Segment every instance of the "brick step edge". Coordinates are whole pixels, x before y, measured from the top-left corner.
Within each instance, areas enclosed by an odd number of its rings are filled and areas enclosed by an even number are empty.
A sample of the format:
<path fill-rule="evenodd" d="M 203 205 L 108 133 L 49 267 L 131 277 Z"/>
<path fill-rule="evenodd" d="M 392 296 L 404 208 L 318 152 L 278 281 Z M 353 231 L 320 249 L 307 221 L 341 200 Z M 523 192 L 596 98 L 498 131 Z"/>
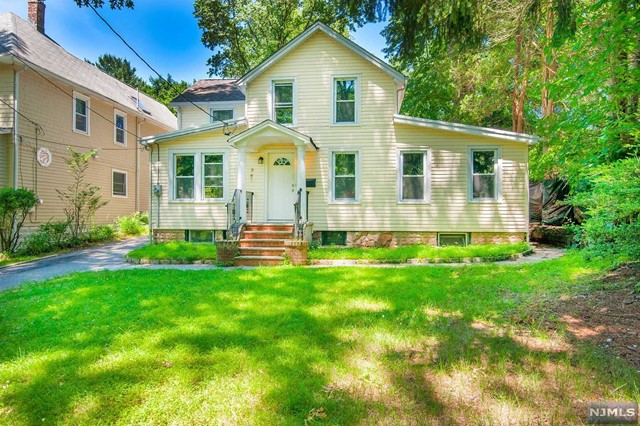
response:
<path fill-rule="evenodd" d="M 407 264 L 411 265 L 432 264 L 465 264 L 490 263 L 500 261 L 514 261 L 533 254 L 534 250 L 529 250 L 520 253 L 490 257 L 474 257 L 450 259 L 431 259 L 411 258 L 404 262 L 391 260 L 351 259 L 313 259 L 308 262 L 314 265 L 331 265 L 338 266 L 386 264 Z"/>

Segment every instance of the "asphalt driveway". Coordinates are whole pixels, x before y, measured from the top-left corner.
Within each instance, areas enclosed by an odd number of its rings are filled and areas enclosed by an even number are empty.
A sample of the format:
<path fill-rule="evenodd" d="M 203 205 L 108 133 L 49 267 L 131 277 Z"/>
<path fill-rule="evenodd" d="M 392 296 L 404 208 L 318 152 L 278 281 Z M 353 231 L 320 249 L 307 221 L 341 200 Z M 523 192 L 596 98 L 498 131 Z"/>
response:
<path fill-rule="evenodd" d="M 14 287 L 25 282 L 46 280 L 55 277 L 76 272 L 125 269 L 133 267 L 122 259 L 130 251 L 146 244 L 149 236 L 143 236 L 82 250 L 62 255 L 47 258 L 23 264 L 6 266 L 0 270 L 0 292 Z"/>

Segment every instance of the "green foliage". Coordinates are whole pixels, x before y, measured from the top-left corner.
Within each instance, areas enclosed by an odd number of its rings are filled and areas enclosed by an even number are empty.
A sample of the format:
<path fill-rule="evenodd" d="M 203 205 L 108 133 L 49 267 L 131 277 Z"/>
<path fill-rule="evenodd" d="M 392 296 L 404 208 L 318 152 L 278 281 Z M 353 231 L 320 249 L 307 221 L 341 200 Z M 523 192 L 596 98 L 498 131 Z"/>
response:
<path fill-rule="evenodd" d="M 68 147 L 70 157 L 64 160 L 67 165 L 72 176 L 70 185 L 66 191 L 56 190 L 60 198 L 64 204 L 64 212 L 67 218 L 69 225 L 69 231 L 72 239 L 79 239 L 84 231 L 87 230 L 97 210 L 108 203 L 102 200 L 99 187 L 86 182 L 86 173 L 89 167 L 90 161 L 95 155 L 97 151 L 93 150 L 83 154 L 74 150 L 73 148 Z"/>
<path fill-rule="evenodd" d="M 588 189 L 575 194 L 571 201 L 573 205 L 588 207 L 588 217 L 580 230 L 579 239 L 592 255 L 614 255 L 636 259 L 640 259 L 640 158 L 630 158 L 595 168 L 590 176 Z"/>
<path fill-rule="evenodd" d="M 108 225 L 102 225 L 94 226 L 87 230 L 78 237 L 74 237 L 70 232 L 68 222 L 64 221 L 58 221 L 56 222 L 51 222 L 41 225 L 38 231 L 31 234 L 26 237 L 19 250 L 20 254 L 26 256 L 35 256 L 55 252 L 66 249 L 79 247 L 88 244 L 111 241 L 115 239 L 116 234 L 112 226 Z"/>
<path fill-rule="evenodd" d="M 147 232 L 148 219 L 148 215 L 149 214 L 145 215 L 139 212 L 134 212 L 133 214 L 126 216 L 118 217 L 115 222 L 118 233 L 123 236 L 138 236 L 143 234 Z"/>
<path fill-rule="evenodd" d="M 109 225 L 96 225 L 91 228 L 88 232 L 83 235 L 83 241 L 89 243 L 94 243 L 111 241 L 115 239 L 117 235 L 115 230 L 113 226 Z"/>
<path fill-rule="evenodd" d="M 164 243 L 147 245 L 129 252 L 127 256 L 133 259 L 162 260 L 179 260 L 191 262 L 198 260 L 216 260 L 216 248 L 215 244 L 207 243 L 175 242 Z"/>
<path fill-rule="evenodd" d="M 150 83 L 147 94 L 166 106 L 175 113 L 175 109 L 168 104 L 180 94 L 188 88 L 189 84 L 184 81 L 177 81 L 172 78 L 170 74 L 169 74 L 163 79 L 159 78 L 150 78 Z"/>
<path fill-rule="evenodd" d="M 210 75 L 216 75 L 224 77 L 240 77 L 281 48 L 294 37 L 316 21 L 321 20 L 339 32 L 346 34 L 347 28 L 347 19 L 340 14 L 341 7 L 338 2 L 307 0 L 259 0 L 248 2 L 236 2 L 225 0 L 195 0 L 194 8 L 199 27 L 203 30 L 202 40 L 205 46 L 215 52 L 208 62 Z"/>
<path fill-rule="evenodd" d="M 20 237 L 20 232 L 29 211 L 38 204 L 38 199 L 33 191 L 25 189 L 0 188 L 0 253 L 8 252 L 13 253 L 16 249 L 18 245 Z"/>
<path fill-rule="evenodd" d="M 115 78 L 132 87 L 137 88 L 145 93 L 149 93 L 149 86 L 144 80 L 136 75 L 136 68 L 132 66 L 128 60 L 124 58 L 120 58 L 110 54 L 104 54 L 99 56 L 96 62 L 92 64 L 107 74 Z"/>

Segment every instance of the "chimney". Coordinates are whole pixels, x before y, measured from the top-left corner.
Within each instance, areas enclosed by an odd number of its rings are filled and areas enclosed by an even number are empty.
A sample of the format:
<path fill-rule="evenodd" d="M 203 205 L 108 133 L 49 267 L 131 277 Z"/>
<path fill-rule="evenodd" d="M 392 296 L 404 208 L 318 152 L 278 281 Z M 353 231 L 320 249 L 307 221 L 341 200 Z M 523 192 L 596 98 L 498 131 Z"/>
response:
<path fill-rule="evenodd" d="M 44 0 L 28 0 L 28 18 L 32 25 L 36 27 L 37 31 L 43 34 L 45 33 L 45 7 Z"/>

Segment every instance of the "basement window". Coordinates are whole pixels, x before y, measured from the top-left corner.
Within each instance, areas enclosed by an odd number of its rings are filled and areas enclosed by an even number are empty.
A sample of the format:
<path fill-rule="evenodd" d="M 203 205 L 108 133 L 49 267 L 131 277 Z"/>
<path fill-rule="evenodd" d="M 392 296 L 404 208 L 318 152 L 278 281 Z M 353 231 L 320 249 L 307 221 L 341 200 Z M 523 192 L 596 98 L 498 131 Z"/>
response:
<path fill-rule="evenodd" d="M 469 242 L 469 235 L 466 233 L 438 233 L 437 240 L 438 238 L 438 246 L 467 246 Z"/>
<path fill-rule="evenodd" d="M 210 243 L 215 242 L 214 235 L 215 237 L 215 232 L 212 230 L 185 230 L 185 239 L 190 242 L 199 243 Z"/>

